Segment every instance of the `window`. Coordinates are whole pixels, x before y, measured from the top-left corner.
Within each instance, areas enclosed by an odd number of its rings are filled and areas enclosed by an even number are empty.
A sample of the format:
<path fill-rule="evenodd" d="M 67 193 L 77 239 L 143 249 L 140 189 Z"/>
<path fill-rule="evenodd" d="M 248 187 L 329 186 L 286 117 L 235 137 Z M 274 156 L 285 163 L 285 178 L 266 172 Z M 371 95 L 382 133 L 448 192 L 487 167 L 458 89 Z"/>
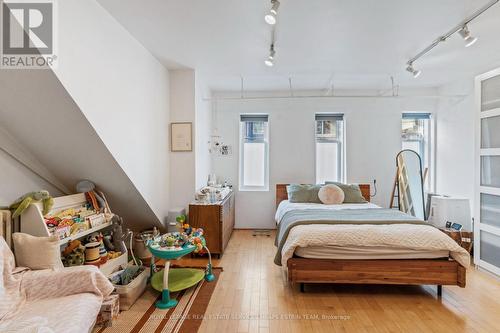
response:
<path fill-rule="evenodd" d="M 427 169 L 426 179 L 424 185 L 424 189 L 429 192 L 431 188 L 431 157 L 432 151 L 431 146 L 431 115 L 428 113 L 403 113 L 402 120 L 402 148 L 403 150 L 407 149 L 415 151 L 420 155 L 422 162 L 422 167 L 423 173 Z"/>
<path fill-rule="evenodd" d="M 344 163 L 344 127 L 343 114 L 316 114 L 315 118 L 316 122 L 315 138 L 316 144 L 316 183 L 320 184 L 326 181 L 343 181 L 344 177 L 343 167 Z"/>
<path fill-rule="evenodd" d="M 269 191 L 269 147 L 268 124 L 268 115 L 240 115 L 240 160 L 239 191 Z"/>

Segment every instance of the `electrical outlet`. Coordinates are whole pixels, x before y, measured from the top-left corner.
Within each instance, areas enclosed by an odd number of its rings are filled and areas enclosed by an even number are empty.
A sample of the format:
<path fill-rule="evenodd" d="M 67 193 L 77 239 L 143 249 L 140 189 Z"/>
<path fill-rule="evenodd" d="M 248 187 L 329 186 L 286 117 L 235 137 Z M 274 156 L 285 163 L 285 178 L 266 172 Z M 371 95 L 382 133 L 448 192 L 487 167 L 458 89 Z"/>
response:
<path fill-rule="evenodd" d="M 372 193 L 371 197 L 375 197 L 377 194 L 377 186 L 376 184 L 377 180 L 375 179 L 373 179 L 373 195 Z"/>

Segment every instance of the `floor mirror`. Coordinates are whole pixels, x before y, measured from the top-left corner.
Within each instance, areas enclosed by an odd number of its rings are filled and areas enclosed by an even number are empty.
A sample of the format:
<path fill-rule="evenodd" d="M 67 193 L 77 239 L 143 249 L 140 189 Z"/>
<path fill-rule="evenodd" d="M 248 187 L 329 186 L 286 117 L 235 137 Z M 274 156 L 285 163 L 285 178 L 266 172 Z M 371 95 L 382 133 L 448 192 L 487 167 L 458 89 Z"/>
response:
<path fill-rule="evenodd" d="M 398 196 L 399 208 L 401 211 L 423 220 L 426 220 L 425 211 L 422 165 L 420 156 L 415 151 L 409 150 L 404 150 L 399 152 L 396 158 L 398 174 Z"/>

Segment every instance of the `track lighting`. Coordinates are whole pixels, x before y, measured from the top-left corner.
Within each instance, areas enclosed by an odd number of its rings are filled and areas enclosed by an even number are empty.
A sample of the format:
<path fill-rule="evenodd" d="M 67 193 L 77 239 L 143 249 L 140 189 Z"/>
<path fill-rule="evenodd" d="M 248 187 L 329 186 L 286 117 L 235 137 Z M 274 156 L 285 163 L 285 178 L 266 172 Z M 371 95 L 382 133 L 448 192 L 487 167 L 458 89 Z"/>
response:
<path fill-rule="evenodd" d="M 265 21 L 270 25 L 275 25 L 277 20 L 277 12 L 280 5 L 280 2 L 277 0 L 271 0 L 271 4 L 272 6 L 269 13 L 266 15 L 265 16 Z"/>
<path fill-rule="evenodd" d="M 467 47 L 471 46 L 475 43 L 477 42 L 478 38 L 472 36 L 467 26 L 468 25 L 464 25 L 460 31 L 459 29 L 459 34 L 461 35 L 464 40 L 465 44 L 465 47 Z"/>
<path fill-rule="evenodd" d="M 274 44 L 271 44 L 270 48 L 270 52 L 268 57 L 264 62 L 266 66 L 271 67 L 274 65 L 274 57 L 275 55 Z"/>
<path fill-rule="evenodd" d="M 415 70 L 413 66 L 413 63 L 408 63 L 408 65 L 406 69 L 408 72 L 412 74 L 414 78 L 418 78 L 421 74 L 421 71 L 419 70 Z"/>
<path fill-rule="evenodd" d="M 468 24 L 479 17 L 482 14 L 492 7 L 500 2 L 500 0 L 492 0 L 488 3 L 480 8 L 449 31 L 435 39 L 431 44 L 421 51 L 416 55 L 407 61 L 407 66 L 406 70 L 411 73 L 412 73 L 415 78 L 421 74 L 421 71 L 414 69 L 412 64 L 419 59 L 427 54 L 436 47 L 442 43 L 446 41 L 453 35 L 458 32 L 464 40 L 466 48 L 470 46 L 477 42 L 477 37 L 472 36 L 468 28 Z"/>

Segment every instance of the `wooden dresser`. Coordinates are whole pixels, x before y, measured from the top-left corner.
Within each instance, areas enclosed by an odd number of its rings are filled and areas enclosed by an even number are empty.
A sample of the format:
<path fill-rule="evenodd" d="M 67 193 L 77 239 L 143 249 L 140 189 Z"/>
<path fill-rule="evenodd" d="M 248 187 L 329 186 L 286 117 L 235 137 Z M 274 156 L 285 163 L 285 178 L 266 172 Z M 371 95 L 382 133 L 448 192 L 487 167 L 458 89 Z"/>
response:
<path fill-rule="evenodd" d="M 220 258 L 224 251 L 228 243 L 234 228 L 235 218 L 235 205 L 234 192 L 231 192 L 223 201 L 213 204 L 198 204 L 194 203 L 189 205 L 189 223 L 192 227 L 203 228 L 207 246 L 212 254 L 216 255 Z"/>

